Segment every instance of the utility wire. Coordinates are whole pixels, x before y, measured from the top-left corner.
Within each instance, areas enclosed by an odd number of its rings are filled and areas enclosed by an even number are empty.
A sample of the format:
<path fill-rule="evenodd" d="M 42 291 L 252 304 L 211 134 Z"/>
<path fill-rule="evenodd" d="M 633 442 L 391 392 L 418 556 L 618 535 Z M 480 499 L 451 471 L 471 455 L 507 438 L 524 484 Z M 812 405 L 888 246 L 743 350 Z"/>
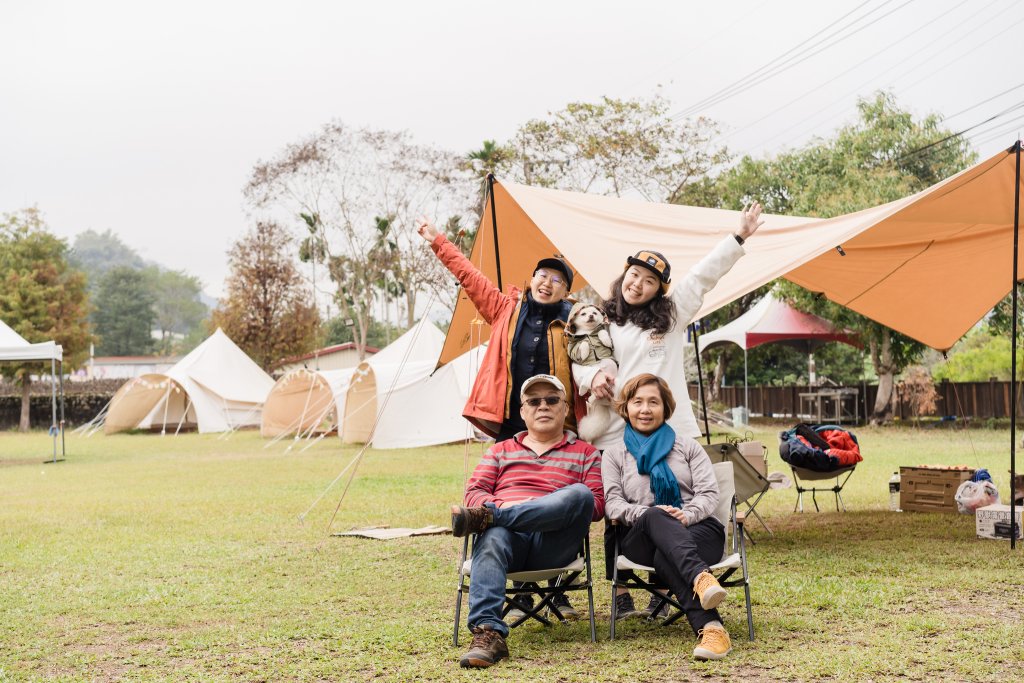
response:
<path fill-rule="evenodd" d="M 766 145 L 796 129 L 801 127 L 809 121 L 838 104 L 844 103 L 850 96 L 855 95 L 893 70 L 894 67 L 886 70 L 872 78 L 865 81 L 836 100 L 831 104 L 804 118 L 793 125 L 768 138 L 761 141 L 761 145 Z M 1012 9 L 1012 5 L 976 26 L 967 33 L 958 38 L 956 42 L 962 41 L 999 17 L 1009 9 Z M 892 80 L 896 81 L 917 70 L 929 62 L 933 57 L 926 56 L 921 60 L 902 72 Z M 955 27 L 939 36 L 926 46 L 926 48 L 937 43 L 950 34 L 962 29 L 962 25 Z M 834 120 L 838 116 L 830 116 L 811 128 L 818 128 L 826 122 Z M 976 50 L 978 46 L 972 46 L 963 54 Z M 997 2 L 995 0 L 982 10 L 986 9 Z M 841 115 L 846 113 L 845 107 Z M 986 38 L 986 43 L 990 39 Z"/>
<path fill-rule="evenodd" d="M 883 4 L 853 22 L 816 43 L 807 49 L 813 50 L 790 58 L 775 67 L 771 71 L 720 96 L 707 99 L 677 114 L 675 118 L 683 118 L 703 108 L 713 106 L 730 98 L 749 88 L 760 84 L 837 45 L 915 1 L 907 0 L 888 12 L 855 29 L 849 33 L 840 37 L 833 42 L 821 46 L 826 40 L 846 30 L 893 0 L 887 0 Z"/>
<path fill-rule="evenodd" d="M 895 159 L 892 163 L 898 163 L 919 155 L 928 150 L 949 141 L 962 136 L 969 131 L 991 122 L 1013 111 L 1024 108 L 1024 101 L 1022 101 L 980 122 L 944 137 L 938 140 L 910 151 Z"/>
<path fill-rule="evenodd" d="M 718 97 L 734 88 L 743 86 L 745 82 L 758 76 L 764 71 L 768 69 L 815 38 L 823 32 L 829 29 L 867 5 L 872 0 L 865 1 L 823 28 L 818 30 L 811 36 L 787 51 L 779 55 L 752 72 L 729 84 L 705 98 L 685 108 L 677 115 L 684 117 L 694 110 L 698 110 L 713 98 Z"/>
<path fill-rule="evenodd" d="M 811 88 L 799 96 L 791 100 L 753 121 L 739 128 L 719 136 L 716 141 L 732 137 L 758 124 L 803 99 L 820 91 L 822 87 L 855 70 L 887 51 L 902 44 L 906 40 L 936 22 L 948 16 L 952 12 L 966 5 L 971 0 L 963 0 L 953 8 L 942 13 L 926 23 L 922 24 L 909 33 L 894 40 L 880 50 L 842 72 L 831 77 L 827 80 Z"/>

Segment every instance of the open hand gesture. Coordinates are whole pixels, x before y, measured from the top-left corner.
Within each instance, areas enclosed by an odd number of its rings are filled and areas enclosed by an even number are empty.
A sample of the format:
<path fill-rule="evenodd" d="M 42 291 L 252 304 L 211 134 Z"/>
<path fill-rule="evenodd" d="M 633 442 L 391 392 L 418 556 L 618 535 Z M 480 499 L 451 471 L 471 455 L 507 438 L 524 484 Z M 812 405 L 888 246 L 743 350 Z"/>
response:
<path fill-rule="evenodd" d="M 432 243 L 433 241 L 440 233 L 436 226 L 425 216 L 420 216 L 417 226 L 417 231 L 419 235 L 425 239 L 428 243 Z"/>
<path fill-rule="evenodd" d="M 740 227 L 738 235 L 745 241 L 764 224 L 764 220 L 760 218 L 763 207 L 756 201 L 744 208 L 741 214 Z"/>

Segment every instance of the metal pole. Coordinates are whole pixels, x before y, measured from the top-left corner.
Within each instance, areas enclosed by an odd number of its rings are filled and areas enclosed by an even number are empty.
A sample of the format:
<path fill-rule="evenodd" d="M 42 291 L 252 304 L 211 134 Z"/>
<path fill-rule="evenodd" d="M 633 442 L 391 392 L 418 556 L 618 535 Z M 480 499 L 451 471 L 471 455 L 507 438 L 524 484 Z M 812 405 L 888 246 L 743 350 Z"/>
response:
<path fill-rule="evenodd" d="M 56 370 L 55 359 L 51 356 L 51 428 L 50 430 L 52 438 L 52 463 L 56 462 L 57 429 L 56 418 L 57 411 L 56 398 Z"/>
<path fill-rule="evenodd" d="M 695 323 L 690 323 L 690 329 L 693 340 L 696 358 L 698 373 L 698 385 L 700 402 L 702 409 L 705 428 L 705 439 L 710 446 L 711 440 L 707 409 L 706 398 L 704 394 L 704 390 L 699 348 L 698 345 L 698 336 Z"/>
<path fill-rule="evenodd" d="M 748 350 L 744 347 L 744 408 L 747 414 L 747 418 L 746 422 L 749 423 L 749 413 L 750 415 L 749 398 L 748 373 Z"/>
<path fill-rule="evenodd" d="M 1016 507 L 1014 494 L 1016 439 L 1016 418 L 1017 414 L 1016 403 L 1017 377 L 1016 356 L 1018 333 L 1018 254 L 1019 236 L 1021 149 L 1021 142 L 1018 138 L 1013 148 L 1015 155 L 1014 212 L 1012 306 L 1010 414 L 1011 420 L 1010 476 L 1011 483 L 1010 488 L 1010 539 L 1011 549 L 1016 548 L 1016 535 L 1015 518 Z"/>
<path fill-rule="evenodd" d="M 495 202 L 494 187 L 494 177 L 493 173 L 488 173 L 487 178 L 487 185 L 491 211 L 493 241 L 495 254 L 496 276 L 496 281 L 499 291 L 503 291 L 503 285 L 501 272 L 499 242 L 498 237 Z"/>
<path fill-rule="evenodd" d="M 59 423 L 61 438 L 61 451 L 62 459 L 66 459 L 65 426 L 65 399 L 63 379 L 63 361 L 61 360 L 58 365 L 60 376 L 60 419 Z"/>

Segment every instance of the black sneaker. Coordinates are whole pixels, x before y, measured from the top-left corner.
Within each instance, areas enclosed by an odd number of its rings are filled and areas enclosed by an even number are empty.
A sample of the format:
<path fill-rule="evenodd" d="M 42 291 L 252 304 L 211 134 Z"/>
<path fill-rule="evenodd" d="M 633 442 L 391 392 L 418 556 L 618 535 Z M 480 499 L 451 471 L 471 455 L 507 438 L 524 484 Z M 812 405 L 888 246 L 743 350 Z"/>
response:
<path fill-rule="evenodd" d="M 659 619 L 664 619 L 668 617 L 670 612 L 670 604 L 665 601 L 656 612 L 656 608 L 661 601 L 661 598 L 653 594 L 648 605 L 640 614 L 644 617 L 650 620 Z"/>
<path fill-rule="evenodd" d="M 472 629 L 473 639 L 469 649 L 459 660 L 460 666 L 465 668 L 469 667 L 486 668 L 509 656 L 509 652 L 504 638 L 499 632 L 492 629 L 489 625 Z"/>
<path fill-rule="evenodd" d="M 520 608 L 513 603 L 512 609 L 507 613 L 504 619 L 507 623 L 512 623 L 524 617 L 526 613 Z M 523 594 L 515 596 L 516 602 L 521 603 L 532 609 L 534 602 L 532 595 Z"/>
<path fill-rule="evenodd" d="M 615 598 L 616 612 L 616 620 L 639 616 L 630 593 L 617 594 Z"/>
<path fill-rule="evenodd" d="M 493 522 L 493 512 L 490 508 L 483 506 L 469 508 L 453 505 L 451 509 L 452 531 L 454 537 L 463 537 L 470 534 L 479 533 L 487 529 Z"/>
<path fill-rule="evenodd" d="M 550 603 L 556 608 L 561 615 L 561 618 L 565 620 L 574 620 L 579 618 L 579 614 L 569 601 L 565 593 L 553 595 Z M 549 607 L 549 613 L 557 618 L 557 614 Z"/>

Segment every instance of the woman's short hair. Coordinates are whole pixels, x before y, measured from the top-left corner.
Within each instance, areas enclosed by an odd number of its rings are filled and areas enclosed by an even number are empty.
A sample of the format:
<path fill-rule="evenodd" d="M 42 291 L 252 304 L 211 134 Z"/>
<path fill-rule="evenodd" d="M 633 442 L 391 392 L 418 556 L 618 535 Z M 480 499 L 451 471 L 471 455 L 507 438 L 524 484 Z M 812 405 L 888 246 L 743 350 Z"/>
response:
<path fill-rule="evenodd" d="M 664 419 L 667 421 L 675 411 L 676 403 L 672 392 L 665 380 L 650 373 L 643 373 L 632 378 L 623 385 L 619 397 L 615 402 L 614 406 L 619 415 L 629 422 L 627 407 L 629 402 L 636 394 L 641 387 L 652 384 L 657 385 L 664 408 Z"/>

